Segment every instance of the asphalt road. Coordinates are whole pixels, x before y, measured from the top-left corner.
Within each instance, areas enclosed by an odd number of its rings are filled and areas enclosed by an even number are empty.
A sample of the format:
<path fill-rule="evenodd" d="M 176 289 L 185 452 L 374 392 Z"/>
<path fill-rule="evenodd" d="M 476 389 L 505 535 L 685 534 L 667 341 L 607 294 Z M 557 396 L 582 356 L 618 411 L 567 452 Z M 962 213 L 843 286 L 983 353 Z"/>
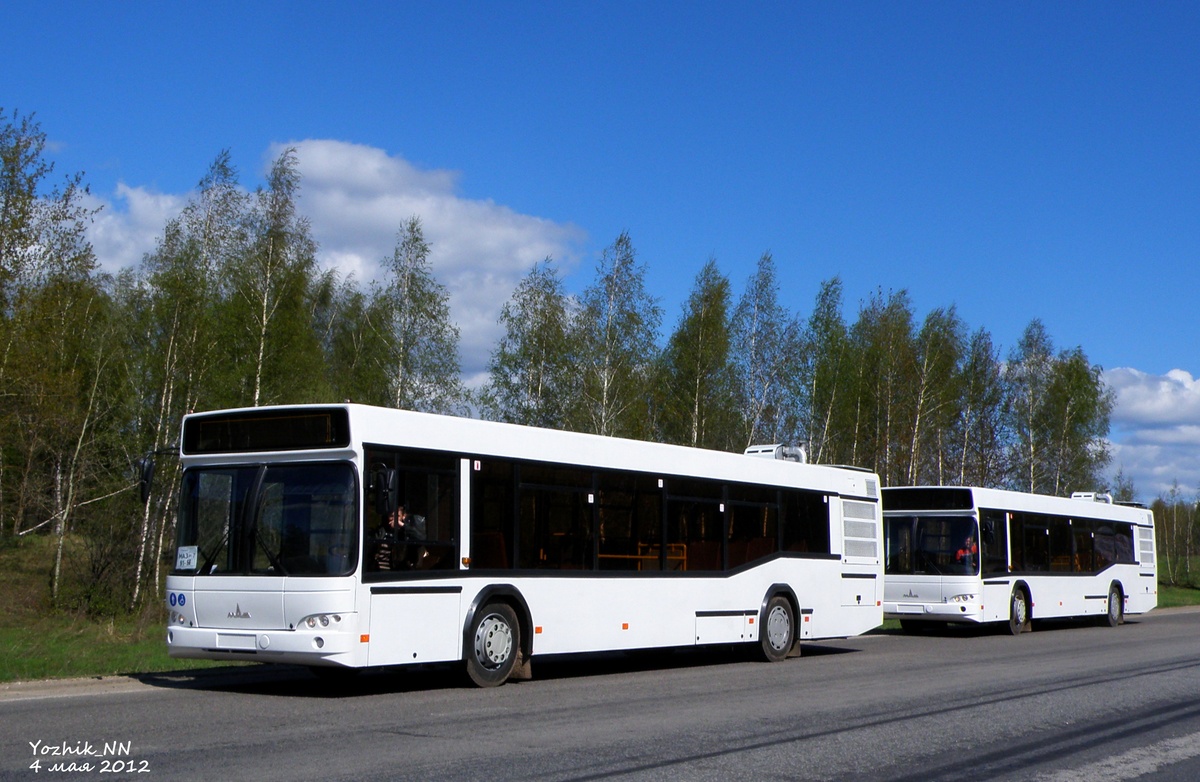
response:
<path fill-rule="evenodd" d="M 1200 779 L 1200 609 L 1156 610 L 1115 629 L 1076 624 L 1040 625 L 1018 639 L 994 632 L 948 632 L 923 637 L 886 633 L 804 647 L 804 657 L 769 666 L 727 649 L 534 660 L 534 679 L 489 690 L 469 688 L 455 669 L 425 669 L 367 675 L 347 684 L 318 681 L 302 670 L 250 668 L 0 686 L 0 779 L 287 780 L 467 779 L 506 780 L 725 780 L 733 778 L 796 780 L 1039 780 L 1045 782 L 1179 781 Z"/>

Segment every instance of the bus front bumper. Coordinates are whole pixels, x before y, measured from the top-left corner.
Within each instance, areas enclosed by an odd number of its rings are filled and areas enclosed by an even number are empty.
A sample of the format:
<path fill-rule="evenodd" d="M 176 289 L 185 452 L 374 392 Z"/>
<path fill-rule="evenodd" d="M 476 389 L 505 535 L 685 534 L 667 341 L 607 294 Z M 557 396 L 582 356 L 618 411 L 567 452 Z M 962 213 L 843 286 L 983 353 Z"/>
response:
<path fill-rule="evenodd" d="M 885 601 L 883 605 L 885 619 L 942 621 L 955 622 L 971 622 L 978 623 L 983 621 L 983 607 L 977 603 L 973 604 L 949 602 L 945 603 L 902 603 Z"/>
<path fill-rule="evenodd" d="M 357 647 L 359 639 L 352 633 L 343 631 L 323 632 L 319 630 L 283 630 L 267 631 L 215 629 L 167 626 L 168 656 L 175 658 L 225 659 L 256 660 L 266 662 L 291 662 L 301 664 L 314 664 L 345 661 Z"/>

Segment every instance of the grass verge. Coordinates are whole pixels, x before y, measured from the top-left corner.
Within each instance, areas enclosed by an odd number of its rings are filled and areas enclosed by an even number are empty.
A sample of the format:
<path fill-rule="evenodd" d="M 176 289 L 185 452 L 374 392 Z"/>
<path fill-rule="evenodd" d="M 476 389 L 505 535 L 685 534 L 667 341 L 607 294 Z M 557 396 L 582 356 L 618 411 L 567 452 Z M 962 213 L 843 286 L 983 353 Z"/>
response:
<path fill-rule="evenodd" d="M 155 672 L 220 665 L 203 661 L 178 661 L 166 655 L 165 625 L 161 623 L 145 623 L 133 618 L 103 620 L 60 614 L 0 627 L 0 682 Z"/>
<path fill-rule="evenodd" d="M 0 683 L 18 681 L 166 671 L 220 665 L 225 663 L 173 660 L 167 656 L 165 640 L 165 610 L 159 601 L 139 614 L 105 618 L 90 617 L 82 611 L 54 610 L 50 598 L 50 570 L 55 551 L 51 536 L 31 535 L 20 539 L 7 538 L 0 545 Z"/>
<path fill-rule="evenodd" d="M 1200 605 L 1200 587 L 1190 586 L 1174 586 L 1160 583 L 1158 594 L 1158 607 L 1162 608 Z"/>

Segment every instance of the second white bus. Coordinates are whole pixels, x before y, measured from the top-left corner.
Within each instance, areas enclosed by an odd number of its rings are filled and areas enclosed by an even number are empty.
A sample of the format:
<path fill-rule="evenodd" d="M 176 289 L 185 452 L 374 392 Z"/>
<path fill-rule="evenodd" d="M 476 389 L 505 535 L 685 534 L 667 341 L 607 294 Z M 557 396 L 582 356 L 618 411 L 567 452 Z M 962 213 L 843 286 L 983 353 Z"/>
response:
<path fill-rule="evenodd" d="M 753 643 L 769 661 L 796 654 L 800 640 L 855 636 L 882 624 L 882 536 L 878 478 L 872 472 L 356 405 L 254 408 L 186 416 L 181 446 L 183 473 L 174 568 L 167 579 L 168 651 L 172 657 L 281 662 L 336 669 L 462 661 L 473 682 L 484 687 L 529 675 L 529 659 L 538 655 L 706 644 Z"/>
<path fill-rule="evenodd" d="M 884 616 L 899 620 L 905 630 L 918 630 L 932 623 L 972 623 L 1005 622 L 1014 636 L 1031 628 L 1032 619 L 1096 616 L 1116 627 L 1127 615 L 1147 612 L 1158 604 L 1153 513 L 1144 507 L 1113 503 L 1106 495 L 1083 494 L 1066 498 L 991 489 L 958 487 L 892 487 L 883 489 L 886 558 Z"/>

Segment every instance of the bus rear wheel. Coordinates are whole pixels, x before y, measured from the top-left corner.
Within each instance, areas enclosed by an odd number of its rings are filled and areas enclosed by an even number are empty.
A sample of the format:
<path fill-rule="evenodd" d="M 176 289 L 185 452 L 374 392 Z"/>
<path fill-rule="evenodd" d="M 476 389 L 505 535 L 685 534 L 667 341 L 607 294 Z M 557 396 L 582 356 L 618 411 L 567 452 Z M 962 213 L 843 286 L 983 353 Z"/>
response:
<path fill-rule="evenodd" d="M 1015 636 L 1027 629 L 1030 622 L 1029 617 L 1029 606 L 1027 593 L 1020 587 L 1015 587 L 1011 595 L 1010 604 L 1009 630 L 1011 634 Z"/>
<path fill-rule="evenodd" d="M 1107 605 L 1106 622 L 1109 627 L 1116 627 L 1123 623 L 1124 618 L 1123 605 L 1123 595 L 1119 586 L 1112 584 L 1109 590 Z"/>
<path fill-rule="evenodd" d="M 778 662 L 787 658 L 795 639 L 795 620 L 792 606 L 786 598 L 777 595 L 769 600 L 760 634 L 760 647 L 763 658 L 768 662 Z"/>
<path fill-rule="evenodd" d="M 468 636 L 468 647 L 465 651 L 466 670 L 471 681 L 479 687 L 491 687 L 503 684 L 510 676 L 520 652 L 520 631 L 515 612 L 509 605 L 502 603 L 492 603 L 485 606 L 477 613 Z"/>

